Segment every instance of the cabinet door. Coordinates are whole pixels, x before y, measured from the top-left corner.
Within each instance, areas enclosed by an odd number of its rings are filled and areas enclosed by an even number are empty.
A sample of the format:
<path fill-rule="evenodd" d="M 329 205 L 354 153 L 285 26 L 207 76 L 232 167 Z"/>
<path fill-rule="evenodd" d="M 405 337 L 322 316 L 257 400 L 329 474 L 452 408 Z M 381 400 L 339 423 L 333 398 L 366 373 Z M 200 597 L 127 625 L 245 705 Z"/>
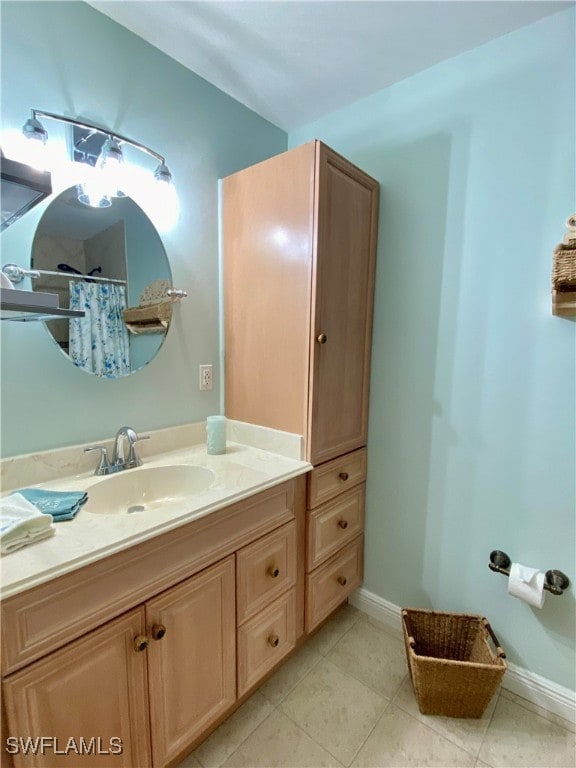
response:
<path fill-rule="evenodd" d="M 310 300 L 312 269 L 313 212 L 315 142 L 310 142 L 224 179 L 222 207 L 224 329 L 225 333 L 225 411 L 229 418 L 304 435 L 306 431 L 309 369 Z"/>
<path fill-rule="evenodd" d="M 140 609 L 129 613 L 5 679 L 3 686 L 11 750 L 18 746 L 13 760 L 16 768 L 23 766 L 61 767 L 108 766 L 147 768 L 150 764 L 147 692 L 146 654 L 135 650 L 135 638 L 144 632 L 144 611 Z"/>
<path fill-rule="evenodd" d="M 160 640 L 151 639 L 148 649 L 150 712 L 153 734 L 153 764 L 160 766 L 175 758 L 220 715 L 234 702 L 236 697 L 235 676 L 236 659 L 235 640 L 234 556 L 231 556 L 146 603 L 148 635 L 153 639 L 160 627 L 166 631 Z"/>
<path fill-rule="evenodd" d="M 375 260 L 378 216 L 378 183 L 324 145 L 320 144 L 317 160 L 317 239 L 314 303 L 314 320 L 311 339 L 312 373 L 308 425 L 309 460 L 316 465 L 366 444 Z"/>

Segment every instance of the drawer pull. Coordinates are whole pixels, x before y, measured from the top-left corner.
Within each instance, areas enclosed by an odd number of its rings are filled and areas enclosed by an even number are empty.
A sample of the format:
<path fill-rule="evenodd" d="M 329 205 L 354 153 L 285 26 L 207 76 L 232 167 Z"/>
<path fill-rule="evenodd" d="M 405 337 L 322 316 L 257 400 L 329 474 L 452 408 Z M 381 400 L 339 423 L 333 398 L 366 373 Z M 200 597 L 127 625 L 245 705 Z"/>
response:
<path fill-rule="evenodd" d="M 317 342 L 320 344 L 325 344 L 327 341 L 327 335 L 324 333 L 320 333 L 317 337 Z"/>
<path fill-rule="evenodd" d="M 342 586 L 345 586 L 347 583 L 347 578 L 344 576 L 339 576 L 337 579 L 338 583 Z"/>
<path fill-rule="evenodd" d="M 273 647 L 277 647 L 279 644 L 279 637 L 276 635 L 270 635 L 268 638 L 268 643 Z"/>
<path fill-rule="evenodd" d="M 340 521 L 339 519 L 338 525 L 341 529 L 345 529 L 348 527 L 348 523 L 346 520 L 342 519 Z"/>
<path fill-rule="evenodd" d="M 160 640 L 165 636 L 166 632 L 166 627 L 161 624 L 153 624 L 151 631 L 152 638 L 155 640 Z"/>
<path fill-rule="evenodd" d="M 140 652 L 144 651 L 148 646 L 148 638 L 143 635 L 137 635 L 134 640 L 134 647 L 135 651 Z"/>
<path fill-rule="evenodd" d="M 343 481 L 347 481 L 349 477 L 349 476 L 348 472 L 344 471 L 343 471 L 339 473 L 339 479 Z"/>
<path fill-rule="evenodd" d="M 270 566 L 267 571 L 267 572 L 272 578 L 276 578 L 278 577 L 280 572 L 278 568 L 274 566 Z"/>

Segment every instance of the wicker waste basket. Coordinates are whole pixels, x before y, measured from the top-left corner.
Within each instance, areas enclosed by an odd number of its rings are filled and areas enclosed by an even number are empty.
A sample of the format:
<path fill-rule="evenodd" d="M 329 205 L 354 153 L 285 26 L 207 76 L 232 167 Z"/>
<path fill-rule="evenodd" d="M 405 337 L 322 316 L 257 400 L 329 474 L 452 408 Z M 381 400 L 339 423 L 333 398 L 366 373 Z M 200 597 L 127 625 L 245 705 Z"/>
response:
<path fill-rule="evenodd" d="M 505 654 L 486 619 L 480 616 L 437 612 L 410 608 L 402 610 L 402 621 L 407 659 L 413 686 L 420 712 L 424 714 L 464 718 L 480 718 L 497 689 L 506 669 Z M 495 652 L 489 647 L 488 636 L 495 645 Z"/>

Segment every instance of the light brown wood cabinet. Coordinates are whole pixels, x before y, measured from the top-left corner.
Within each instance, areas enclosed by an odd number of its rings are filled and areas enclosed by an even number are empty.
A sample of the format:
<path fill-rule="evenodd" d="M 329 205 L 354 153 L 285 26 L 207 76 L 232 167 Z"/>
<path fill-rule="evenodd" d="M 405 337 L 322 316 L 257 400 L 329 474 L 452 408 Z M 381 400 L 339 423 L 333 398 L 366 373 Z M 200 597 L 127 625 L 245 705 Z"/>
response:
<path fill-rule="evenodd" d="M 379 183 L 318 140 L 313 141 L 225 178 L 222 185 L 225 387 L 227 417 L 304 435 L 306 459 L 316 467 L 309 477 L 307 533 L 306 632 L 313 630 L 361 584 L 365 493 L 364 486 L 347 491 L 365 480 L 367 428 L 379 189 Z"/>
<path fill-rule="evenodd" d="M 237 553 L 238 615 L 238 694 L 242 695 L 249 689 L 295 647 L 297 630 L 296 614 L 297 552 L 297 535 L 296 526 L 293 521 Z"/>
<path fill-rule="evenodd" d="M 314 466 L 366 445 L 379 186 L 376 181 L 319 141 L 313 141 L 225 178 L 222 186 L 226 414 L 229 418 L 304 435 L 307 458 Z"/>
<path fill-rule="evenodd" d="M 135 652 L 134 639 L 145 634 L 144 610 L 140 608 L 122 616 L 16 673 L 3 682 L 3 691 L 10 736 L 17 739 L 52 737 L 56 739 L 56 746 L 47 743 L 43 749 L 39 743 L 35 755 L 31 747 L 27 756 L 19 751 L 14 757 L 14 765 L 47 768 L 59 766 L 93 766 L 113 764 L 126 768 L 150 766 L 150 739 L 147 700 L 147 673 L 146 654 Z M 81 750 L 80 738 L 89 746 L 92 737 L 101 741 L 94 742 L 93 754 L 55 754 L 65 752 L 71 736 Z M 105 752 L 118 746 L 112 739 L 122 737 L 122 753 L 107 756 Z M 3 762 L 6 756 L 3 743 Z"/>
<path fill-rule="evenodd" d="M 302 476 L 264 491 L 203 518 L 8 599 L 2 602 L 2 712 L 6 738 L 53 736 L 61 752 L 72 736 L 77 744 L 100 738 L 91 755 L 57 754 L 50 745 L 42 754 L 14 754 L 13 765 L 51 768 L 77 766 L 158 768 L 176 763 L 238 705 L 238 701 L 281 661 L 304 633 L 304 539 L 306 478 Z M 122 740 L 122 754 L 106 754 L 113 736 Z M 243 614 L 236 618 L 236 589 Z M 108 621 L 102 620 L 105 605 Z"/>
<path fill-rule="evenodd" d="M 306 596 L 305 626 L 306 632 L 311 632 L 321 623 L 354 591 L 361 585 L 363 574 L 363 542 L 366 468 L 366 448 L 361 449 L 333 460 L 313 469 L 309 474 L 307 499 Z"/>
<path fill-rule="evenodd" d="M 147 650 L 148 663 L 150 720 L 153 724 L 152 753 L 154 766 L 163 766 L 176 757 L 220 716 L 232 706 L 236 699 L 236 643 L 234 557 L 231 556 L 146 603 L 146 613 L 150 639 Z"/>
<path fill-rule="evenodd" d="M 78 756 L 73 752 L 73 761 L 80 766 L 113 763 L 131 768 L 135 766 L 164 765 L 176 756 L 234 703 L 236 697 L 234 560 L 232 556 L 167 591 L 134 611 L 16 673 L 5 682 L 4 691 L 13 734 L 55 736 L 61 753 L 72 735 L 79 746 L 82 735 L 87 743 L 93 737 L 102 739 L 102 749 L 109 750 L 122 735 L 122 755 L 106 758 L 106 753 Z M 71 758 L 50 748 L 30 762 L 18 758 L 15 765 L 70 766 Z M 149 755 L 149 721 L 154 724 L 151 763 Z"/>

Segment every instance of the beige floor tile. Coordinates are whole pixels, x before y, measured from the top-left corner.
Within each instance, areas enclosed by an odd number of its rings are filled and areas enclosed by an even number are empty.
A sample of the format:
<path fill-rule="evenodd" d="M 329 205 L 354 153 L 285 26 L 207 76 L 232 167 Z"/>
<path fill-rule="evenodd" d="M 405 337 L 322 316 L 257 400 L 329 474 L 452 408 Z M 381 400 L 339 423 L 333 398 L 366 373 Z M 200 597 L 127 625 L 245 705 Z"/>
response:
<path fill-rule="evenodd" d="M 387 622 L 383 622 L 374 617 L 365 614 L 361 617 L 381 631 L 383 631 L 404 642 L 403 637 L 402 625 L 400 617 L 398 617 L 397 622 L 393 625 Z"/>
<path fill-rule="evenodd" d="M 420 713 L 409 675 L 408 675 L 402 684 L 393 701 L 395 705 L 470 753 L 476 757 L 479 752 L 483 739 L 489 725 L 498 699 L 498 695 L 494 696 L 482 718 L 474 719 L 453 718 L 436 716 L 424 715 Z"/>
<path fill-rule="evenodd" d="M 323 660 L 316 666 L 280 705 L 280 709 L 293 720 L 321 745 L 328 750 L 345 765 L 349 764 L 390 702 L 383 697 L 336 667 L 327 660 Z"/>
<path fill-rule="evenodd" d="M 227 768 L 321 768 L 325 766 L 337 768 L 341 768 L 341 764 L 328 752 L 321 747 L 291 720 L 278 710 L 275 710 L 262 724 L 258 726 L 246 740 L 228 759 L 224 764 Z"/>
<path fill-rule="evenodd" d="M 572 722 L 533 703 L 524 698 L 505 689 L 501 689 L 501 695 L 502 697 L 514 702 L 562 727 L 567 729 L 576 734 L 576 723 Z"/>
<path fill-rule="evenodd" d="M 505 698 L 500 697 L 478 757 L 495 768 L 566 768 L 574 768 L 576 761 L 576 741 L 573 733 Z"/>
<path fill-rule="evenodd" d="M 391 704 L 379 721 L 352 764 L 353 768 L 359 767 L 368 768 L 402 768 L 407 767 L 472 768 L 475 763 L 475 758 L 425 725 Z"/>
<path fill-rule="evenodd" d="M 403 641 L 381 630 L 368 621 L 360 620 L 340 639 L 327 656 L 331 662 L 384 696 L 390 698 L 394 696 L 408 672 Z"/>
<path fill-rule="evenodd" d="M 477 760 L 475 764 L 475 768 L 493 768 L 490 766 L 486 763 L 480 760 Z"/>
<path fill-rule="evenodd" d="M 218 768 L 240 745 L 270 713 L 274 708 L 260 692 L 256 692 L 194 751 L 194 756 L 204 768 Z"/>
<path fill-rule="evenodd" d="M 259 690 L 266 698 L 270 702 L 275 706 L 281 702 L 286 696 L 296 685 L 323 657 L 305 644 L 299 651 L 287 660 Z"/>
<path fill-rule="evenodd" d="M 192 753 L 186 757 L 183 761 L 176 766 L 176 768 L 201 768 L 200 763 L 196 759 Z"/>
<path fill-rule="evenodd" d="M 341 638 L 364 614 L 350 604 L 345 604 L 335 612 L 335 613 L 317 633 L 307 641 L 307 646 L 321 655 L 326 655 L 331 649 Z"/>

